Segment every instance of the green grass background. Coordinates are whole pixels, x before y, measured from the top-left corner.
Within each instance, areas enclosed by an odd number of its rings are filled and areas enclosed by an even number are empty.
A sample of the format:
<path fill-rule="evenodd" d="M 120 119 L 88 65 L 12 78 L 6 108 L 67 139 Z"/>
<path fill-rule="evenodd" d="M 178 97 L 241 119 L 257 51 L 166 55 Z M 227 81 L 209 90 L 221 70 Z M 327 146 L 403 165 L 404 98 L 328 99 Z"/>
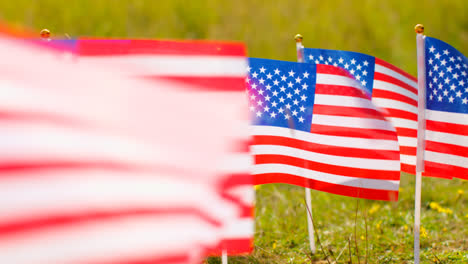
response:
<path fill-rule="evenodd" d="M 60 37 L 66 33 L 73 37 L 86 36 L 176 39 L 207 39 L 245 41 L 250 56 L 295 61 L 294 34 L 301 33 L 304 37 L 304 45 L 308 47 L 349 50 L 366 53 L 379 57 L 415 75 L 417 70 L 414 25 L 420 23 L 425 25 L 427 35 L 446 41 L 464 53 L 468 54 L 468 2 L 464 0 L 387 1 L 383 0 L 341 1 L 337 0 L 299 1 L 235 0 L 231 1 L 211 0 L 24 0 L 0 0 L 0 19 L 8 22 L 14 27 L 24 27 L 37 31 L 47 27 L 55 36 Z M 327 263 L 325 255 L 331 255 L 330 260 L 340 263 L 364 263 L 367 251 L 367 263 L 412 263 L 412 231 L 414 208 L 414 181 L 412 175 L 402 175 L 400 200 L 392 203 L 361 200 L 313 191 L 313 214 L 322 245 L 314 256 L 308 251 L 306 216 L 303 188 L 280 184 L 262 185 L 257 191 L 255 249 L 252 255 L 229 258 L 229 263 Z M 422 263 L 468 263 L 468 181 L 425 178 L 423 182 L 422 207 L 422 225 L 426 231 L 421 240 Z M 208 258 L 207 263 L 220 263 L 220 258 Z"/>

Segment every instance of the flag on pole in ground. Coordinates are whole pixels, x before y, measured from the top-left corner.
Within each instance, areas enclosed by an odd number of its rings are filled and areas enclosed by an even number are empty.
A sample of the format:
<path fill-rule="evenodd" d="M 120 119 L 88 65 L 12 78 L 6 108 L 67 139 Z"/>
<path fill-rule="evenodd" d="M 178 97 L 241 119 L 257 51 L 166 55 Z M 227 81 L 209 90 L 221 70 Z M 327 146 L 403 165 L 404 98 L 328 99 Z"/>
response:
<path fill-rule="evenodd" d="M 425 117 L 426 121 L 425 144 L 425 151 L 424 156 L 425 162 L 424 175 L 429 176 L 448 178 L 456 177 L 468 180 L 468 58 L 448 44 L 435 38 L 425 37 L 426 95 L 426 110 Z"/>
<path fill-rule="evenodd" d="M 79 38 L 76 49 L 80 61 L 92 62 L 107 67 L 117 68 L 120 73 L 127 76 L 150 80 L 166 80 L 189 85 L 195 89 L 217 94 L 224 93 L 228 98 L 230 94 L 237 96 L 239 87 L 245 87 L 245 67 L 246 62 L 244 46 L 237 43 L 232 43 L 209 41 L 183 41 L 136 40 L 130 39 L 121 40 L 115 39 L 103 39 Z M 224 239 L 215 247 L 210 249 L 209 254 L 221 254 L 221 250 L 226 250 L 229 255 L 247 253 L 251 252 L 253 244 L 253 212 L 254 192 L 248 169 L 244 166 L 246 160 L 250 158 L 248 151 L 248 142 L 244 141 L 243 148 L 237 148 L 237 152 L 232 158 L 231 165 L 224 175 L 223 188 L 223 196 L 239 207 L 240 214 L 225 226 L 223 233 Z M 217 112 L 212 114 L 221 114 L 226 105 Z"/>
<path fill-rule="evenodd" d="M 251 150 L 255 160 L 253 171 L 256 184 L 277 183 L 288 183 L 341 195 L 380 200 L 397 200 L 400 175 L 400 161 L 398 141 L 394 127 L 373 104 L 358 82 L 344 70 L 330 65 L 320 65 L 251 58 L 249 62 L 247 82 L 248 86 L 249 107 L 254 119 L 252 129 L 254 138 Z"/>
<path fill-rule="evenodd" d="M 335 50 L 304 48 L 305 62 L 316 64 L 320 64 L 333 65 L 347 70 L 355 79 L 361 83 L 372 97 L 372 102 L 378 107 L 385 110 L 386 117 L 392 122 L 396 129 L 400 146 L 401 158 L 401 170 L 408 173 L 415 174 L 416 157 L 417 117 L 417 79 L 404 71 L 387 62 L 375 57 L 360 53 Z"/>
<path fill-rule="evenodd" d="M 226 239 L 226 234 L 238 235 L 237 226 L 232 224 L 242 215 L 253 232 L 250 200 L 238 195 L 245 193 L 245 186 L 250 184 L 248 155 L 244 144 L 249 140 L 245 132 L 248 128 L 245 100 L 244 84 L 236 87 L 228 83 L 215 90 L 211 87 L 154 78 L 151 82 L 123 76 L 121 68 L 109 67 L 103 68 L 91 62 L 72 60 L 55 49 L 49 50 L 37 43 L 0 36 L 0 183 L 0 263 L 199 263 L 205 251 L 215 248 Z M 230 68 L 242 82 L 245 77 L 246 61 L 243 52 L 231 57 L 238 60 L 239 69 Z M 243 45 L 237 45 L 239 51 L 244 50 Z"/>

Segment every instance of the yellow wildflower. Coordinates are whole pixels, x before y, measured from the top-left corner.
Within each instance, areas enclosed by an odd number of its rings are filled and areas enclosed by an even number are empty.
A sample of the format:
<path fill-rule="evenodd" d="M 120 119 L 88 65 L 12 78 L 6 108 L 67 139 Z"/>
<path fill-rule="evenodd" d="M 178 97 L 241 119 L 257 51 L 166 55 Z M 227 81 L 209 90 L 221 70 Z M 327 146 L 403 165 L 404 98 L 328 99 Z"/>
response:
<path fill-rule="evenodd" d="M 468 218 L 468 214 L 467 215 L 466 213 L 465 218 Z"/>
<path fill-rule="evenodd" d="M 429 205 L 431 209 L 436 210 L 440 210 L 441 208 L 441 207 L 438 203 L 434 202 L 431 202 Z"/>
<path fill-rule="evenodd" d="M 254 189 L 257 190 L 259 190 L 261 185 L 254 185 Z"/>
<path fill-rule="evenodd" d="M 276 242 L 274 242 L 272 246 L 272 247 L 274 250 L 277 246 Z"/>
<path fill-rule="evenodd" d="M 380 230 L 381 229 L 381 225 L 382 221 L 380 221 L 376 224 L 376 228 Z"/>
<path fill-rule="evenodd" d="M 362 234 L 360 238 L 362 239 L 360 240 L 365 240 L 365 238 Z"/>
<path fill-rule="evenodd" d="M 420 229 L 420 236 L 423 238 L 427 238 L 428 236 L 428 234 L 425 228 L 421 226 Z"/>
<path fill-rule="evenodd" d="M 442 231 L 446 232 L 447 230 L 448 229 L 444 227 L 442 230 Z"/>
<path fill-rule="evenodd" d="M 380 205 L 378 204 L 373 204 L 371 208 L 369 210 L 369 214 L 371 215 L 378 211 L 380 209 Z"/>
<path fill-rule="evenodd" d="M 461 189 L 458 189 L 457 193 L 460 195 L 461 195 L 465 192 Z"/>
<path fill-rule="evenodd" d="M 409 229 L 407 225 L 404 225 L 404 230 L 407 231 L 409 230 L 407 229 Z"/>

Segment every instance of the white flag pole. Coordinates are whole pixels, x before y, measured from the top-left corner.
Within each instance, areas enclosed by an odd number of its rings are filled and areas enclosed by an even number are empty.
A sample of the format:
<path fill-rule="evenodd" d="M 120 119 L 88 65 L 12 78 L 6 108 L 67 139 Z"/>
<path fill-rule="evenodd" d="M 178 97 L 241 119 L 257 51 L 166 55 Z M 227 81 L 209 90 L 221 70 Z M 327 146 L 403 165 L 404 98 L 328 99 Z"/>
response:
<path fill-rule="evenodd" d="M 226 250 L 222 250 L 222 258 L 221 256 L 222 260 L 222 264 L 226 264 L 228 263 L 228 259 L 227 252 Z"/>
<path fill-rule="evenodd" d="M 313 255 L 314 254 L 316 253 L 315 239 L 314 236 L 314 227 L 313 225 L 311 216 L 312 212 L 311 196 L 310 189 L 305 187 L 305 191 L 306 205 L 309 209 L 309 210 L 306 210 L 307 216 L 309 240 L 310 249 Z M 296 42 L 297 60 L 298 62 L 303 63 L 304 61 L 304 55 L 303 51 L 304 47 L 302 44 L 303 37 L 299 34 L 298 33 L 295 37 Z M 307 212 L 310 210 L 310 214 Z"/>
<path fill-rule="evenodd" d="M 425 138 L 425 120 L 426 98 L 426 81 L 425 58 L 425 45 L 424 26 L 420 24 L 415 26 L 417 47 L 418 82 L 418 119 L 417 142 L 417 150 L 415 192 L 414 240 L 414 264 L 420 264 L 420 230 L 421 198 L 422 174 L 424 170 L 424 160 Z"/>

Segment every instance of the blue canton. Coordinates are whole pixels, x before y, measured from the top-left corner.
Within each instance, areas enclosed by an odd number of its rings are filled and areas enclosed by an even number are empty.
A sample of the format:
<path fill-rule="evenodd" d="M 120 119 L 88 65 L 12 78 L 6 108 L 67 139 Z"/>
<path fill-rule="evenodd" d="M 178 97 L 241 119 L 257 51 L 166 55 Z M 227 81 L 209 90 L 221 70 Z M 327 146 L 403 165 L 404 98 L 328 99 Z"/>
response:
<path fill-rule="evenodd" d="M 249 99 L 249 108 L 253 115 L 254 125 L 261 125 L 283 127 L 310 132 L 315 92 L 316 70 L 314 65 L 292 62 L 281 61 L 264 59 L 250 58 L 247 70 L 248 76 L 246 80 L 247 84 L 247 92 Z"/>
<path fill-rule="evenodd" d="M 347 70 L 357 80 L 364 86 L 369 95 L 372 95 L 375 65 L 375 57 L 360 53 L 345 51 L 321 49 L 304 48 L 304 54 L 305 62 L 315 64 L 323 64 L 336 66 Z"/>
<path fill-rule="evenodd" d="M 426 75 L 426 104 L 428 109 L 450 112 L 468 113 L 468 59 L 460 52 L 448 44 L 437 39 L 425 37 Z"/>

